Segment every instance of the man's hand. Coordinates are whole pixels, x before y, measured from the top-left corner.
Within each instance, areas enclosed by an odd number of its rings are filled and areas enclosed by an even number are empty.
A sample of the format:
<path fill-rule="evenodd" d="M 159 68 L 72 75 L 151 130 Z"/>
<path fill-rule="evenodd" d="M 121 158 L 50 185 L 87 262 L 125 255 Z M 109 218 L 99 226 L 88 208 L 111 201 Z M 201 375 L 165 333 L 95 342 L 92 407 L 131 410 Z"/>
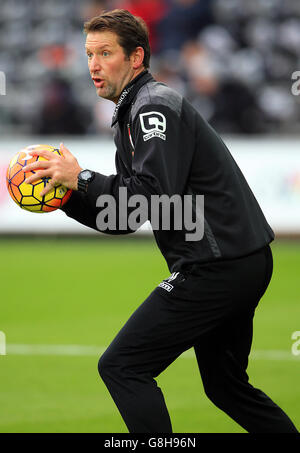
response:
<path fill-rule="evenodd" d="M 56 185 L 61 184 L 68 188 L 68 189 L 77 190 L 77 178 L 82 169 L 79 165 L 76 158 L 71 153 L 62 143 L 60 147 L 63 157 L 46 150 L 35 151 L 28 153 L 33 156 L 38 155 L 48 160 L 38 161 L 28 165 L 22 169 L 26 172 L 33 170 L 37 172 L 26 179 L 24 183 L 32 183 L 44 177 L 51 178 L 46 187 L 41 191 L 40 196 L 44 196 L 53 189 Z"/>

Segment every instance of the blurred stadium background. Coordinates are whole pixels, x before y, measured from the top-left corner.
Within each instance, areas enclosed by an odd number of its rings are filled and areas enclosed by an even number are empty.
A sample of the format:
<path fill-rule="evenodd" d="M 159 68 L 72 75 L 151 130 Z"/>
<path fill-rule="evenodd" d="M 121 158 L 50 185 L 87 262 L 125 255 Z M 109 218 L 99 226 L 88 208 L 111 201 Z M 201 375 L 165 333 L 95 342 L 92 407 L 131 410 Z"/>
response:
<path fill-rule="evenodd" d="M 105 10 L 124 8 L 144 18 L 150 29 L 152 56 L 151 71 L 157 80 L 163 81 L 185 95 L 222 136 L 245 175 L 277 236 L 272 246 L 274 255 L 274 275 L 269 289 L 257 311 L 253 351 L 249 364 L 249 374 L 252 383 L 265 391 L 284 408 L 300 429 L 300 357 L 292 354 L 292 333 L 300 330 L 299 277 L 300 253 L 300 157 L 299 144 L 300 96 L 292 90 L 294 73 L 300 70 L 300 0 L 143 0 L 112 1 L 46 0 L 0 0 L 0 138 L 0 268 L 1 282 L 0 330 L 6 334 L 6 355 L 0 356 L 0 432 L 127 432 L 109 395 L 97 373 L 97 359 L 132 312 L 157 284 L 169 274 L 147 225 L 141 232 L 122 239 L 107 237 L 80 226 L 60 212 L 40 216 L 22 211 L 9 199 L 5 184 L 7 163 L 20 148 L 35 143 L 45 143 L 58 146 L 61 141 L 75 154 L 82 166 L 109 174 L 114 172 L 114 153 L 110 125 L 114 104 L 98 99 L 89 76 L 84 49 L 83 22 Z M 158 378 L 167 400 L 175 432 L 244 432 L 211 404 L 204 395 L 193 352 L 189 350 Z"/>

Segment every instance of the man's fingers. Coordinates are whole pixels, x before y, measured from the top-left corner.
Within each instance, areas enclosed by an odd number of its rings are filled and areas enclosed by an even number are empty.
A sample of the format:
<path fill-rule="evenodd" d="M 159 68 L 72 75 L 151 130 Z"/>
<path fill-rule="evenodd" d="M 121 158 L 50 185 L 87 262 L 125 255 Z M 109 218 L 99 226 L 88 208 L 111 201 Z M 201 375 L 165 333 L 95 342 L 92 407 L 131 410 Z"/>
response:
<path fill-rule="evenodd" d="M 39 161 L 27 165 L 23 168 L 26 178 L 24 183 L 33 184 L 45 178 L 50 179 L 50 182 L 41 191 L 41 196 L 45 195 L 53 189 L 57 185 L 62 184 L 69 188 L 73 189 L 77 189 L 77 178 L 78 174 L 81 170 L 76 159 L 65 146 L 61 142 L 60 147 L 61 152 L 66 159 L 62 159 L 61 156 L 56 155 L 46 150 L 36 151 L 38 152 L 32 151 L 31 155 L 39 155 L 47 159 Z"/>
<path fill-rule="evenodd" d="M 26 178 L 24 182 L 27 184 L 32 184 L 32 183 L 37 181 L 45 177 L 49 177 L 49 175 L 47 171 L 41 170 L 42 171 L 37 171 L 34 175 L 30 176 L 27 178 Z"/>
<path fill-rule="evenodd" d="M 25 183 L 30 184 L 37 181 L 42 179 L 43 178 L 47 177 L 44 171 L 41 171 L 37 172 L 28 178 L 26 178 Z M 44 187 L 40 194 L 41 197 L 45 195 L 51 191 L 55 186 L 55 182 L 52 181 L 54 180 L 49 180 L 47 183 L 46 187 Z"/>
<path fill-rule="evenodd" d="M 55 183 L 54 182 L 50 180 L 47 184 L 45 188 L 40 192 L 40 196 L 42 197 L 48 193 L 55 187 Z"/>
<path fill-rule="evenodd" d="M 34 151 L 30 151 L 29 154 L 33 156 L 39 156 L 43 157 L 48 160 L 52 160 L 58 157 L 58 156 L 54 154 L 54 153 L 47 150 L 36 150 Z"/>
<path fill-rule="evenodd" d="M 69 150 L 67 149 L 63 143 L 61 143 L 60 146 L 60 151 L 62 152 L 63 156 L 68 157 L 73 157 L 73 156 Z"/>
<path fill-rule="evenodd" d="M 49 163 L 47 162 L 49 161 L 39 161 L 37 162 L 36 162 L 26 165 L 23 169 L 24 172 L 28 172 L 33 170 L 37 170 L 43 168 L 48 168 Z"/>

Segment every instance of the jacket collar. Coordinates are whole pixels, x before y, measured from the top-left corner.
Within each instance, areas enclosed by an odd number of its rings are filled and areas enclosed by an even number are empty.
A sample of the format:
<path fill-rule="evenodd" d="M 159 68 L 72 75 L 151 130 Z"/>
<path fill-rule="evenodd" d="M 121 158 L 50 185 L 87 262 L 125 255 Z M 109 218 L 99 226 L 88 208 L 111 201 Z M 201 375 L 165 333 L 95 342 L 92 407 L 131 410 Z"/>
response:
<path fill-rule="evenodd" d="M 116 105 L 113 115 L 112 120 L 111 127 L 113 127 L 122 117 L 128 107 L 132 102 L 137 93 L 142 86 L 151 80 L 154 80 L 151 74 L 150 74 L 147 69 L 133 79 L 123 90 Z"/>

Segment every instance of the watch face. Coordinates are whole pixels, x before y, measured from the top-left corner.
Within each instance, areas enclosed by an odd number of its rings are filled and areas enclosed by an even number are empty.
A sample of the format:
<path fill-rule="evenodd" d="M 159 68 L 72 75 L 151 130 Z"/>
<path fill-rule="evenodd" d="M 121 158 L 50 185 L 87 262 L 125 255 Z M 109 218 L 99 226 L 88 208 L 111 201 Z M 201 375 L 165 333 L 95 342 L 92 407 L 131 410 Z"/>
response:
<path fill-rule="evenodd" d="M 90 181 L 89 180 L 92 176 L 92 172 L 89 170 L 85 170 L 81 172 L 80 177 L 82 179 L 86 181 Z"/>

